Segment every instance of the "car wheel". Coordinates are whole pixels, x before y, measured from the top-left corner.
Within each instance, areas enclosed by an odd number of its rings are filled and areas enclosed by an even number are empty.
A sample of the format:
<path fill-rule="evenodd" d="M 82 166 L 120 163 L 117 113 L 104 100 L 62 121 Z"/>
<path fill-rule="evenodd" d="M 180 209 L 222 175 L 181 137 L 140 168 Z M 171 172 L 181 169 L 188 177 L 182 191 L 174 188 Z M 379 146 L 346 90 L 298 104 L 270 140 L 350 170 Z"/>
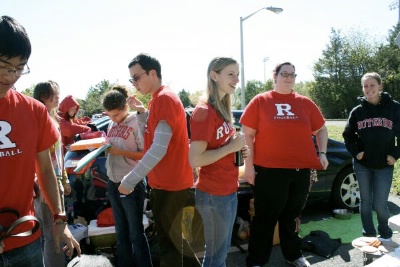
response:
<path fill-rule="evenodd" d="M 334 208 L 345 208 L 357 211 L 360 204 L 360 195 L 358 182 L 355 174 L 352 167 L 347 167 L 341 171 L 337 176 L 333 184 L 332 191 L 331 200 L 332 198 L 332 204 Z"/>

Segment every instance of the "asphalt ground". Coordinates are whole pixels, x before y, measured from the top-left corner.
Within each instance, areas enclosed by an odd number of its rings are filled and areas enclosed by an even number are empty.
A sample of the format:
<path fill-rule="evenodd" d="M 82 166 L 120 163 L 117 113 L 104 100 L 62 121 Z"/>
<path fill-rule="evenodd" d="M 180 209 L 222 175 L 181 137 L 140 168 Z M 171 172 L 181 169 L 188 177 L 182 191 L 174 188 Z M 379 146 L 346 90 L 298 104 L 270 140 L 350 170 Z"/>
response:
<path fill-rule="evenodd" d="M 356 267 L 363 266 L 363 253 L 349 244 L 342 244 L 335 252 L 332 257 L 328 258 L 321 257 L 315 254 L 305 251 L 302 253 L 311 264 L 311 266 L 320 267 L 339 267 L 343 266 L 350 267 Z M 321 203 L 317 204 L 307 205 L 302 214 L 302 221 L 317 220 L 332 216 L 332 214 L 328 203 Z M 246 267 L 245 260 L 248 251 L 241 252 L 235 247 L 231 247 L 231 251 L 228 255 L 227 263 L 227 267 Z M 279 245 L 274 245 L 269 262 L 262 267 L 283 267 L 292 266 L 287 264 L 281 252 Z M 391 215 L 395 215 L 400 214 L 400 196 L 390 194 L 388 204 Z M 400 235 L 397 231 L 392 238 L 394 242 L 400 244 Z M 247 249 L 247 245 L 243 245 L 242 248 Z"/>

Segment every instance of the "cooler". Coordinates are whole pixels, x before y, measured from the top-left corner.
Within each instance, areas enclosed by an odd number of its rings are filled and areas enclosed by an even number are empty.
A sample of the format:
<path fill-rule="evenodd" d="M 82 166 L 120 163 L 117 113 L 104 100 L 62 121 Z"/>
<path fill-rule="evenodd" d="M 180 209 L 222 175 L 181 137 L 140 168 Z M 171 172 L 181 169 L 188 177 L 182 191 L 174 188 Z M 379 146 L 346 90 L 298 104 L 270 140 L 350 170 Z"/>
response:
<path fill-rule="evenodd" d="M 90 239 L 90 241 L 96 248 L 113 247 L 117 244 L 116 243 L 115 226 L 103 227 L 98 227 L 97 224 L 97 220 L 91 220 L 89 225 L 88 228 L 88 236 Z M 146 215 L 143 215 L 143 221 L 144 229 L 146 229 L 149 225 L 149 221 Z"/>
<path fill-rule="evenodd" d="M 92 244 L 97 248 L 112 247 L 116 245 L 116 243 L 115 226 L 103 227 L 98 227 L 97 224 L 97 220 L 91 220 L 89 225 L 88 228 L 88 236 L 90 239 L 91 244 Z"/>

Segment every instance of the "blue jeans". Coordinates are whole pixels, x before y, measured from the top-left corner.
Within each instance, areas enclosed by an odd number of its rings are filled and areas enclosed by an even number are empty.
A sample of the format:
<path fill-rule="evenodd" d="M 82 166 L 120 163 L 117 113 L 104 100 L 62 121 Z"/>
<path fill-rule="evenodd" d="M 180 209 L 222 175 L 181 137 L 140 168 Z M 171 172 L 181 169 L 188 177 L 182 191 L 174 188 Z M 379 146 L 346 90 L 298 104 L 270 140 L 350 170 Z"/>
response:
<path fill-rule="evenodd" d="M 139 182 L 132 193 L 128 195 L 121 195 L 118 190 L 120 183 L 115 183 L 109 180 L 107 188 L 109 198 L 112 208 L 116 227 L 117 245 L 117 265 L 123 267 L 140 266 L 147 267 L 152 266 L 150 251 L 142 220 L 143 220 L 143 212 L 144 202 L 146 194 L 144 182 Z"/>
<path fill-rule="evenodd" d="M 66 262 L 65 253 L 62 251 L 57 254 L 55 248 L 55 243 L 53 237 L 53 214 L 50 209 L 46 202 L 45 204 L 43 193 L 38 198 L 34 199 L 34 204 L 36 215 L 39 221 L 40 227 L 42 234 L 41 238 L 42 246 L 42 250 L 44 262 L 45 266 L 65 266 Z M 64 203 L 64 191 L 60 181 L 58 179 L 59 191 L 61 199 L 61 203 Z M 60 245 L 61 249 L 64 245 L 62 241 L 59 245 Z"/>
<path fill-rule="evenodd" d="M 202 218 L 204 230 L 205 244 L 205 253 L 202 265 L 202 267 L 226 267 L 226 259 L 228 250 L 231 244 L 232 233 L 237 211 L 238 200 L 237 199 L 237 193 L 235 192 L 227 196 L 214 196 L 197 189 L 195 197 L 196 201 L 196 206 Z"/>
<path fill-rule="evenodd" d="M 37 240 L 23 247 L 17 248 L 0 254 L 0 267 L 44 267 L 41 246 L 41 242 L 39 238 Z"/>
<path fill-rule="evenodd" d="M 376 236 L 376 230 L 373 221 L 372 212 L 373 208 L 377 213 L 378 225 L 378 234 L 383 238 L 392 238 L 392 231 L 388 225 L 388 220 L 390 216 L 387 204 L 389 194 L 392 183 L 393 173 L 393 167 L 389 166 L 381 169 L 376 169 L 368 168 L 362 165 L 357 161 L 353 159 L 354 170 L 356 174 L 360 190 L 360 197 L 361 201 L 360 206 L 360 211 L 363 228 L 363 234 L 367 236 Z"/>

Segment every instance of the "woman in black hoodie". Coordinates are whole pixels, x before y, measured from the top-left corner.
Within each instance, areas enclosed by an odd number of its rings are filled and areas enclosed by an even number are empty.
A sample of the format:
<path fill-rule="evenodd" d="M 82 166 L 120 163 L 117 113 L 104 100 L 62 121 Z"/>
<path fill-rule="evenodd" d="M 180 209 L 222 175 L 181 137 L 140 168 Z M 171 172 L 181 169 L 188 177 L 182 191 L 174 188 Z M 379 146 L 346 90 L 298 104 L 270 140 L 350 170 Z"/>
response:
<path fill-rule="evenodd" d="M 387 206 L 387 202 L 392 182 L 394 164 L 400 156 L 400 148 L 398 143 L 400 135 L 400 105 L 397 101 L 393 100 L 389 94 L 383 91 L 383 85 L 379 73 L 365 73 L 361 79 L 361 83 L 364 96 L 359 97 L 360 104 L 353 109 L 350 114 L 343 135 L 347 150 L 353 155 L 353 165 L 359 185 L 361 202 L 360 207 L 361 218 L 364 236 L 375 236 L 378 234 L 381 241 L 391 240 L 392 232 L 388 225 L 389 211 Z M 378 223 L 377 232 L 374 225 L 373 218 L 372 209 L 376 210 Z"/>

